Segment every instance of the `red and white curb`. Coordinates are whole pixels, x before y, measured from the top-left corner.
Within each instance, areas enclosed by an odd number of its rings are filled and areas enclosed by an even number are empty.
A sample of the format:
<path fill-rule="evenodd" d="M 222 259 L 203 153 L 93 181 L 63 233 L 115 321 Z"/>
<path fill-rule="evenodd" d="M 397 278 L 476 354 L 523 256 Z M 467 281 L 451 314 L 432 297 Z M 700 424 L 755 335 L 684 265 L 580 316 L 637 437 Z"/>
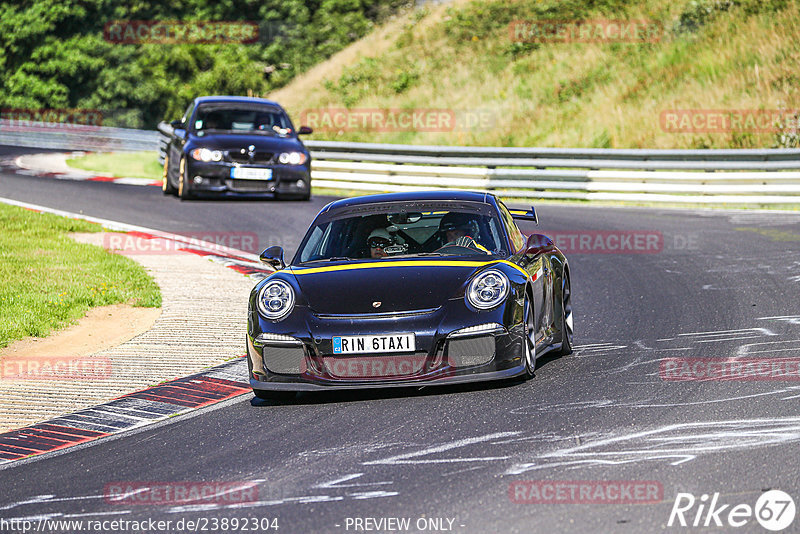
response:
<path fill-rule="evenodd" d="M 246 361 L 241 357 L 198 374 L 176 379 L 120 397 L 104 404 L 57 417 L 48 421 L 0 434 L 0 466 L 22 459 L 71 447 L 150 424 L 233 398 L 251 391 L 246 378 L 248 374 Z M 180 235 L 26 203 L 0 197 L 0 202 L 37 212 L 49 213 L 99 224 L 110 230 L 122 231 L 137 239 L 161 239 L 173 242 L 171 249 L 200 255 L 254 279 L 262 279 L 274 271 L 260 263 L 255 254 Z"/>
<path fill-rule="evenodd" d="M 156 186 L 161 187 L 162 184 L 160 180 L 153 180 L 145 178 L 125 177 L 118 177 L 99 174 L 78 170 L 72 170 L 68 172 L 53 171 L 40 168 L 31 168 L 22 163 L 23 158 L 28 157 L 25 155 L 12 159 L 8 159 L 0 162 L 0 168 L 5 172 L 27 176 L 47 177 L 62 180 L 101 182 L 107 182 L 124 185 L 147 186 Z M 64 153 L 53 153 L 54 156 L 60 156 L 66 158 L 85 156 L 86 152 L 66 152 Z"/>
<path fill-rule="evenodd" d="M 243 358 L 238 358 L 201 373 L 176 379 L 129 394 L 100 405 L 82 410 L 23 428 L 0 434 L 0 466 L 19 460 L 71 447 L 155 423 L 173 416 L 183 414 L 248 393 L 251 389 L 245 380 L 247 376 L 247 364 Z"/>

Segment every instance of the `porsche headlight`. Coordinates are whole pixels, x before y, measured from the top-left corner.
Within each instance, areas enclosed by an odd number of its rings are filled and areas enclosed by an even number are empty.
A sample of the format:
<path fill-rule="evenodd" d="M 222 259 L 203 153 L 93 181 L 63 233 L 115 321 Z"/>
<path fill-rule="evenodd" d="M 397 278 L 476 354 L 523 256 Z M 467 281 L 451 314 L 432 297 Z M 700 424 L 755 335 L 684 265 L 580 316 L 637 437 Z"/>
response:
<path fill-rule="evenodd" d="M 307 158 L 305 154 L 301 152 L 286 152 L 282 153 L 278 156 L 278 160 L 281 164 L 298 165 L 304 164 L 306 162 Z"/>
<path fill-rule="evenodd" d="M 505 300 L 509 292 L 510 283 L 506 275 L 498 270 L 490 269 L 476 276 L 469 285 L 466 294 L 466 298 L 469 303 L 476 308 L 481 309 L 489 309 L 495 307 Z"/>
<path fill-rule="evenodd" d="M 259 292 L 257 298 L 257 304 L 258 310 L 265 318 L 276 320 L 281 319 L 290 313 L 293 308 L 295 301 L 295 296 L 294 291 L 288 283 L 282 280 L 276 279 L 264 285 Z"/>
<path fill-rule="evenodd" d="M 212 150 L 205 148 L 200 148 L 192 151 L 191 154 L 194 159 L 199 161 L 208 162 L 212 161 L 216 162 L 221 161 L 222 157 L 222 152 L 218 150 Z"/>

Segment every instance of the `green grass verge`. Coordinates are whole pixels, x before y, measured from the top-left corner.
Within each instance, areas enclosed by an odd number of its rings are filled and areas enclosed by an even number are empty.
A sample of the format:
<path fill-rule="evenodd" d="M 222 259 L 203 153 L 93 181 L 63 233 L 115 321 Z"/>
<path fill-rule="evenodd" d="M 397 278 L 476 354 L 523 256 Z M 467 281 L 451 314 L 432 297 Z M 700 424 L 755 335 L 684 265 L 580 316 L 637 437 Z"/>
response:
<path fill-rule="evenodd" d="M 0 278 L 3 282 L 0 288 L 0 349 L 16 340 L 31 336 L 42 337 L 79 319 L 91 307 L 123 303 L 146 307 L 161 307 L 160 289 L 140 265 L 126 257 L 110 253 L 98 246 L 78 243 L 67 236 L 71 232 L 96 232 L 102 229 L 96 224 L 23 209 L 18 207 L 0 204 Z"/>
<path fill-rule="evenodd" d="M 162 167 L 158 162 L 158 156 L 153 152 L 120 152 L 118 153 L 93 153 L 80 157 L 68 159 L 67 164 L 71 167 L 107 175 L 119 177 L 131 177 L 158 180 L 162 179 Z"/>

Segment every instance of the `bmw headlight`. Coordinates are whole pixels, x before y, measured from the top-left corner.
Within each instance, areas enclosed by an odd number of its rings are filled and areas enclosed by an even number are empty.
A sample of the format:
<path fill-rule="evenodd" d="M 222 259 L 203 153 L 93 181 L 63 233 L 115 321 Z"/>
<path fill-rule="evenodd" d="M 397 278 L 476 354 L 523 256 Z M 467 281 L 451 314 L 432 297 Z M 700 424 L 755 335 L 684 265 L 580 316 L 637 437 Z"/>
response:
<path fill-rule="evenodd" d="M 223 155 L 221 151 L 217 150 L 212 150 L 205 148 L 200 148 L 192 151 L 191 154 L 194 159 L 199 161 L 208 162 L 212 161 L 216 162 L 221 161 Z"/>
<path fill-rule="evenodd" d="M 267 318 L 275 320 L 281 319 L 290 313 L 293 308 L 295 301 L 295 296 L 294 291 L 288 283 L 282 280 L 277 279 L 265 284 L 258 293 L 257 300 L 258 311 Z"/>
<path fill-rule="evenodd" d="M 286 152 L 282 153 L 278 156 L 278 160 L 281 164 L 298 165 L 304 164 L 306 162 L 307 158 L 305 154 L 301 152 Z"/>
<path fill-rule="evenodd" d="M 469 285 L 466 294 L 466 298 L 469 303 L 476 308 L 481 309 L 489 309 L 495 307 L 505 300 L 509 292 L 510 285 L 509 280 L 505 274 L 498 270 L 490 269 L 476 276 Z"/>

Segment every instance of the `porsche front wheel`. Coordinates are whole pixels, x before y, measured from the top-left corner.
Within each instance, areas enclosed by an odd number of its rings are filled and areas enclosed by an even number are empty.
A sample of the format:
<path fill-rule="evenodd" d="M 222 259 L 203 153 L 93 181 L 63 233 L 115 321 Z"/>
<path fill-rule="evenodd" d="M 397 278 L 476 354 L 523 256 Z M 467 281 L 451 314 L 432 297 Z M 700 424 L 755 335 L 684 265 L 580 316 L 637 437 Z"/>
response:
<path fill-rule="evenodd" d="M 571 300 L 571 288 L 569 276 L 565 271 L 563 278 L 562 285 L 561 328 L 561 335 L 562 343 L 558 354 L 562 356 L 571 354 L 573 351 L 573 312 Z"/>
<path fill-rule="evenodd" d="M 527 291 L 524 298 L 523 311 L 523 354 L 525 366 L 525 379 L 532 378 L 534 375 L 536 355 L 534 319 L 533 309 Z"/>

